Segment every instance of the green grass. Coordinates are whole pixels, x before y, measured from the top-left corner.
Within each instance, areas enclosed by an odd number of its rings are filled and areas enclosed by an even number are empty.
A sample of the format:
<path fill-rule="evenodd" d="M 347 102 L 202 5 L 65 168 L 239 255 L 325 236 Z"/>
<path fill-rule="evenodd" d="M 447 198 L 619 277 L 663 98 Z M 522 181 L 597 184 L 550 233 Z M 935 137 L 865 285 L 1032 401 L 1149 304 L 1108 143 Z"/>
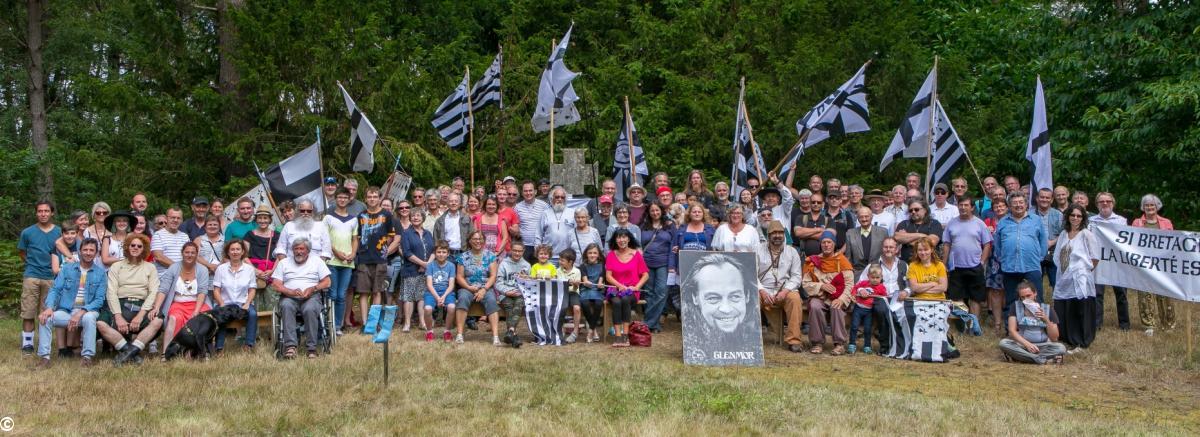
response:
<path fill-rule="evenodd" d="M 10 319 L 0 322 L 0 389 L 9 396 L 0 406 L 0 415 L 12 417 L 19 433 L 116 434 L 327 434 L 470 433 L 509 435 L 635 435 L 1026 434 L 1032 435 L 1193 434 L 1200 428 L 1200 381 L 1194 362 L 1183 357 L 1183 327 L 1148 339 L 1139 332 L 1121 332 L 1107 327 L 1087 355 L 1069 357 L 1067 365 L 1044 367 L 1000 362 L 994 337 L 959 338 L 964 357 L 949 364 L 911 363 L 870 356 L 831 357 L 789 353 L 773 345 L 769 334 L 765 368 L 708 368 L 683 366 L 678 324 L 672 318 L 651 349 L 614 350 L 606 346 L 579 344 L 563 347 L 494 348 L 485 334 L 470 332 L 465 345 L 427 344 L 415 333 L 393 339 L 391 385 L 382 386 L 381 349 L 360 335 L 347 335 L 331 356 L 283 362 L 274 360 L 265 341 L 254 355 L 235 352 L 208 362 L 179 361 L 113 369 L 107 357 L 95 368 L 81 371 L 76 360 L 57 360 L 50 371 L 30 371 L 33 360 L 17 353 L 18 322 Z"/>

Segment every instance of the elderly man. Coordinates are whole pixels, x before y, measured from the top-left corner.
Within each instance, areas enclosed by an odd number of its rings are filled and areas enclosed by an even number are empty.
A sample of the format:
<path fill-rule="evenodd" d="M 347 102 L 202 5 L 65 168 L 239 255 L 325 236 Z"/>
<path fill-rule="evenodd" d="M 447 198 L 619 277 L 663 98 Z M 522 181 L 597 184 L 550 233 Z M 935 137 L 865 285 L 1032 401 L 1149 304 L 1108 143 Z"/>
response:
<path fill-rule="evenodd" d="M 598 230 L 602 229 L 607 230 L 610 222 L 614 206 L 614 202 L 612 197 L 608 195 L 602 195 L 597 198 L 598 206 L 598 213 L 591 216 L 591 226 Z M 602 243 L 601 247 L 606 248 L 607 246 Z"/>
<path fill-rule="evenodd" d="M 785 340 L 789 351 L 798 352 L 802 350 L 801 330 L 803 310 L 803 299 L 801 286 L 803 274 L 802 260 L 795 248 L 787 245 L 785 241 L 786 229 L 777 221 L 771 221 L 767 228 L 767 244 L 757 246 L 757 276 L 759 280 L 759 295 L 764 312 L 781 308 L 787 318 L 788 325 Z"/>
<path fill-rule="evenodd" d="M 881 190 L 872 189 L 864 198 L 872 213 L 872 224 L 884 229 L 890 237 L 893 233 L 898 223 L 894 215 L 885 210 L 885 205 L 888 199 Z"/>
<path fill-rule="evenodd" d="M 905 188 L 908 190 L 921 190 L 921 175 L 916 172 L 910 172 L 906 175 L 905 184 Z"/>
<path fill-rule="evenodd" d="M 990 217 L 986 214 L 992 210 L 991 199 L 992 194 L 999 185 L 994 177 L 989 176 L 982 179 L 982 194 L 980 199 L 976 201 L 975 209 L 983 219 Z"/>
<path fill-rule="evenodd" d="M 321 298 L 317 292 L 330 286 L 330 271 L 324 261 L 316 257 L 310 256 L 311 244 L 308 239 L 301 237 L 293 240 L 289 243 L 291 255 L 279 261 L 272 275 L 272 286 L 280 295 L 278 306 L 281 313 L 282 339 L 285 359 L 290 359 L 295 357 L 298 344 L 296 322 L 297 311 L 301 314 L 304 320 L 306 335 L 307 357 L 312 358 L 316 357 L 320 323 L 320 314 L 323 309 Z"/>
<path fill-rule="evenodd" d="M 846 244 L 844 252 L 853 267 L 854 277 L 858 277 L 870 263 L 878 259 L 881 253 L 883 240 L 888 237 L 886 230 L 873 224 L 873 213 L 868 207 L 860 207 L 857 211 L 858 226 L 848 231 L 846 238 Z"/>
<path fill-rule="evenodd" d="M 152 238 L 150 247 L 158 273 L 161 274 L 172 265 L 182 260 L 182 246 L 193 239 L 179 227 L 182 220 L 182 211 L 177 208 L 169 208 L 166 214 L 166 224 L 165 228 L 155 231 Z"/>
<path fill-rule="evenodd" d="M 1057 277 L 1057 269 L 1052 257 L 1056 243 L 1056 239 L 1063 229 L 1063 212 L 1053 207 L 1054 192 L 1049 188 L 1042 188 L 1036 194 L 1036 208 L 1032 213 L 1038 216 L 1046 230 L 1046 234 L 1048 238 L 1048 250 L 1041 263 L 1042 274 L 1048 278 L 1051 292 L 1056 283 Z"/>
<path fill-rule="evenodd" d="M 793 207 L 795 200 L 789 188 L 778 179 L 777 175 L 773 172 L 768 172 L 768 178 L 771 183 L 775 184 L 775 187 L 766 187 L 757 194 L 761 202 L 761 207 L 767 208 L 771 209 L 773 219 L 785 223 L 791 223 L 791 216 Z"/>
<path fill-rule="evenodd" d="M 930 206 L 930 215 L 944 227 L 949 222 L 959 215 L 959 210 L 955 204 L 949 203 L 948 198 L 948 190 L 946 184 L 942 183 L 936 183 L 933 190 L 934 201 Z"/>
<path fill-rule="evenodd" d="M 366 205 L 361 201 L 357 200 L 357 193 L 359 186 L 358 180 L 351 178 L 347 178 L 343 183 L 343 187 L 347 189 L 350 193 L 351 199 L 351 203 L 347 208 L 350 215 L 356 217 L 364 211 L 366 210 Z"/>
<path fill-rule="evenodd" d="M 892 214 L 897 225 L 901 222 L 909 218 L 907 210 L 908 206 L 906 202 L 907 198 L 907 190 L 904 186 L 896 185 L 888 193 L 889 196 L 887 205 L 884 209 L 885 212 Z M 895 228 L 891 231 L 894 235 Z"/>
<path fill-rule="evenodd" d="M 1089 217 L 1089 223 L 1104 223 L 1124 225 L 1128 225 L 1128 219 L 1114 212 L 1115 204 L 1115 198 L 1111 193 L 1101 192 L 1095 195 L 1099 213 Z M 1126 288 L 1113 286 L 1112 288 L 1116 303 L 1115 302 L 1119 329 L 1125 331 L 1130 329 L 1127 293 Z M 1104 285 L 1096 284 L 1096 302 L 1097 314 L 1095 318 L 1097 328 L 1101 327 L 1103 323 L 1104 307 L 1103 303 L 1104 295 Z M 1080 205 L 1086 209 L 1086 202 Z"/>
<path fill-rule="evenodd" d="M 236 202 L 236 210 L 237 214 L 234 220 L 229 223 L 225 228 L 224 237 L 226 241 L 237 239 L 243 239 L 246 233 L 254 230 L 257 226 L 254 217 L 255 204 L 249 197 L 241 197 Z"/>
<path fill-rule="evenodd" d="M 947 203 L 957 206 L 960 198 L 967 195 L 968 185 L 966 179 L 962 177 L 952 179 L 951 184 L 951 193 L 947 200 Z"/>
<path fill-rule="evenodd" d="M 971 313 L 980 321 L 982 315 L 982 307 L 986 303 L 985 274 L 984 266 L 988 264 L 992 247 L 992 237 L 985 223 L 973 215 L 973 203 L 969 195 L 964 194 L 958 197 L 959 216 L 946 224 L 942 237 L 943 245 L 943 256 L 948 272 L 948 299 L 953 300 L 960 300 L 967 303 Z"/>
<path fill-rule="evenodd" d="M 808 295 L 808 313 L 809 339 L 812 345 L 810 352 L 814 354 L 822 354 L 826 336 L 832 334 L 834 346 L 831 355 L 843 355 L 847 341 L 846 312 L 852 303 L 851 289 L 854 284 L 851 265 L 845 256 L 835 250 L 835 237 L 832 231 L 825 231 L 820 238 L 821 253 L 816 256 L 811 256 L 803 266 L 803 279 L 802 286 Z"/>
<path fill-rule="evenodd" d="M 902 244 L 901 259 L 910 263 L 913 253 L 913 244 L 917 241 L 928 238 L 936 245 L 940 242 L 943 231 L 942 224 L 930 218 L 928 204 L 919 198 L 909 201 L 909 219 L 901 222 L 898 226 L 894 236 L 898 242 Z"/>
<path fill-rule="evenodd" d="M 95 239 L 87 238 L 81 243 L 79 251 L 79 262 L 66 264 L 59 272 L 44 302 L 44 309 L 38 318 L 40 326 L 38 337 L 38 368 L 48 368 L 50 364 L 50 355 L 53 328 L 81 329 L 82 360 L 81 365 L 86 368 L 92 366 L 96 343 L 98 311 L 105 302 L 105 292 L 107 283 L 106 272 L 101 264 L 95 261 L 99 246 Z"/>
<path fill-rule="evenodd" d="M 291 250 L 293 241 L 303 238 L 307 241 L 310 251 L 325 261 L 332 258 L 332 246 L 328 228 L 323 222 L 315 221 L 313 217 L 315 212 L 313 201 L 306 199 L 301 199 L 297 205 L 295 219 L 284 225 L 274 252 L 277 261 L 293 256 Z"/>
<path fill-rule="evenodd" d="M 557 266 L 558 256 L 563 250 L 570 248 L 575 236 L 575 230 L 574 209 L 566 207 L 567 194 L 564 188 L 557 186 L 550 191 L 550 208 L 545 209 L 540 219 L 539 230 L 541 244 L 551 245 L 551 260 Z"/>
<path fill-rule="evenodd" d="M 643 216 L 648 208 L 649 204 L 646 200 L 646 189 L 638 183 L 633 183 L 626 191 L 626 205 L 630 212 L 629 223 L 640 224 Z"/>
<path fill-rule="evenodd" d="M 524 254 L 527 260 L 531 265 L 537 262 L 535 248 L 541 243 L 540 222 L 542 215 L 549 205 L 545 202 L 536 198 L 537 191 L 535 183 L 531 181 L 526 181 L 522 184 L 521 191 L 523 200 L 516 204 L 514 208 L 520 218 L 520 235 L 525 248 Z"/>
<path fill-rule="evenodd" d="M 586 207 L 591 217 L 595 217 L 599 211 L 600 207 L 599 197 L 607 195 L 610 199 L 610 200 L 615 198 L 617 193 L 617 184 L 612 178 L 606 178 L 601 183 L 601 194 L 595 198 L 588 201 Z"/>
<path fill-rule="evenodd" d="M 466 249 L 467 238 L 474 229 L 473 223 L 469 215 L 461 213 L 461 204 L 462 194 L 455 192 L 450 192 L 446 199 L 446 212 L 436 220 L 433 231 L 434 241 L 446 241 L 449 246 L 452 259 L 456 259 L 461 252 Z"/>
<path fill-rule="evenodd" d="M 854 184 L 849 186 L 846 190 L 848 193 L 848 199 L 845 207 L 852 211 L 856 211 L 859 207 L 863 206 L 862 201 L 864 197 L 864 190 L 860 185 Z"/>
<path fill-rule="evenodd" d="M 1021 185 L 1019 181 L 1015 176 L 1011 175 L 1004 176 L 1004 187 L 1008 193 L 1013 193 L 1021 191 Z"/>
<path fill-rule="evenodd" d="M 1005 291 L 1005 314 L 1010 315 L 1011 306 L 1018 300 L 1017 287 L 1023 280 L 1033 283 L 1037 290 L 1037 302 L 1043 302 L 1042 291 L 1041 262 L 1047 249 L 1048 239 L 1041 220 L 1028 214 L 1028 205 L 1026 196 L 1022 191 L 1010 192 L 1008 200 L 1009 212 L 997 225 L 994 240 L 994 250 L 999 259 Z"/>

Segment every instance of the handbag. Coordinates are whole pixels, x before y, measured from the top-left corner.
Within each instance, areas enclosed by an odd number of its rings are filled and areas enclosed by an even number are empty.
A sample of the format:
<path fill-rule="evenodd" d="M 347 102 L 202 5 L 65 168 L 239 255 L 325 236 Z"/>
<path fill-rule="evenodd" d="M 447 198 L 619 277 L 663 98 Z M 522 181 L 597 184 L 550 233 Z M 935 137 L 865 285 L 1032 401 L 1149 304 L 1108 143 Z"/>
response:
<path fill-rule="evenodd" d="M 648 327 L 644 322 L 636 321 L 631 323 L 628 329 L 628 338 L 631 346 L 646 347 L 651 347 L 652 335 Z"/>

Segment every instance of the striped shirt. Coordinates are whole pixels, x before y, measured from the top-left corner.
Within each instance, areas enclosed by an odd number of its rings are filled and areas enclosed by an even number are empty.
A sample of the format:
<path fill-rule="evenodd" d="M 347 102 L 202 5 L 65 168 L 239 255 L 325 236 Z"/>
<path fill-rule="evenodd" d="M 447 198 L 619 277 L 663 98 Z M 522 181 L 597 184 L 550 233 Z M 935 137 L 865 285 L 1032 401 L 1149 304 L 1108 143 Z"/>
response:
<path fill-rule="evenodd" d="M 544 212 L 549 206 L 546 202 L 536 199 L 531 202 L 522 201 L 517 203 L 514 207 L 520 221 L 519 227 L 522 241 L 525 246 L 535 246 L 541 243 L 540 227 L 541 223 L 541 218 Z"/>
<path fill-rule="evenodd" d="M 154 233 L 151 241 L 151 251 L 162 251 L 163 256 L 174 263 L 179 263 L 182 259 L 181 249 L 187 242 L 191 241 L 187 233 L 180 230 L 173 233 L 164 228 L 159 230 Z M 168 268 L 160 264 L 155 262 L 159 275 Z"/>

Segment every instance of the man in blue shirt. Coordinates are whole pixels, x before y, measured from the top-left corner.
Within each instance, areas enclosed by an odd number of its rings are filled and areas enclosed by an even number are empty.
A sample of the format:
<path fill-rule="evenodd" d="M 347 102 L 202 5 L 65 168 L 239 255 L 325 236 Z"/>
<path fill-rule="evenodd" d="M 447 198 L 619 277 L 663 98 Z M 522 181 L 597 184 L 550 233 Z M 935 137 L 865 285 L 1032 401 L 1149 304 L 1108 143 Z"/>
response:
<path fill-rule="evenodd" d="M 1057 273 L 1057 268 L 1051 257 L 1056 243 L 1056 239 L 1063 229 L 1063 217 L 1062 212 L 1053 207 L 1053 191 L 1049 188 L 1042 188 L 1036 194 L 1036 209 L 1032 212 L 1040 218 L 1045 228 L 1048 241 L 1048 250 L 1042 262 L 1042 274 L 1048 278 L 1048 282 L 1051 292 L 1056 283 Z"/>
<path fill-rule="evenodd" d="M 105 302 L 105 294 L 107 285 L 106 270 L 98 263 L 94 262 L 98 251 L 98 242 L 94 239 L 88 238 L 82 242 L 79 253 L 80 259 L 78 263 L 67 263 L 57 276 L 44 302 L 44 309 L 39 316 L 38 352 L 39 358 L 38 368 L 48 368 L 50 364 L 50 353 L 53 328 L 64 328 L 71 329 L 77 327 L 81 329 L 82 367 L 92 366 L 96 343 L 96 321 L 101 307 Z"/>
<path fill-rule="evenodd" d="M 998 223 L 994 243 L 994 251 L 999 258 L 1005 291 L 1004 314 L 1009 314 L 1010 307 L 1017 299 L 1017 285 L 1026 280 L 1034 284 L 1037 290 L 1037 301 L 1043 302 L 1041 263 L 1047 250 L 1048 242 L 1045 228 L 1039 218 L 1028 214 L 1028 200 L 1025 194 L 1019 190 L 1008 194 L 1009 213 Z"/>
<path fill-rule="evenodd" d="M 40 201 L 35 205 L 37 222 L 22 231 L 18 244 L 18 254 L 25 264 L 21 297 L 22 339 L 22 350 L 25 355 L 31 355 L 34 351 L 34 319 L 38 317 L 40 308 L 47 296 L 55 276 L 51 267 L 51 259 L 55 250 L 55 242 L 61 235 L 61 229 L 52 223 L 54 205 L 48 201 Z"/>

